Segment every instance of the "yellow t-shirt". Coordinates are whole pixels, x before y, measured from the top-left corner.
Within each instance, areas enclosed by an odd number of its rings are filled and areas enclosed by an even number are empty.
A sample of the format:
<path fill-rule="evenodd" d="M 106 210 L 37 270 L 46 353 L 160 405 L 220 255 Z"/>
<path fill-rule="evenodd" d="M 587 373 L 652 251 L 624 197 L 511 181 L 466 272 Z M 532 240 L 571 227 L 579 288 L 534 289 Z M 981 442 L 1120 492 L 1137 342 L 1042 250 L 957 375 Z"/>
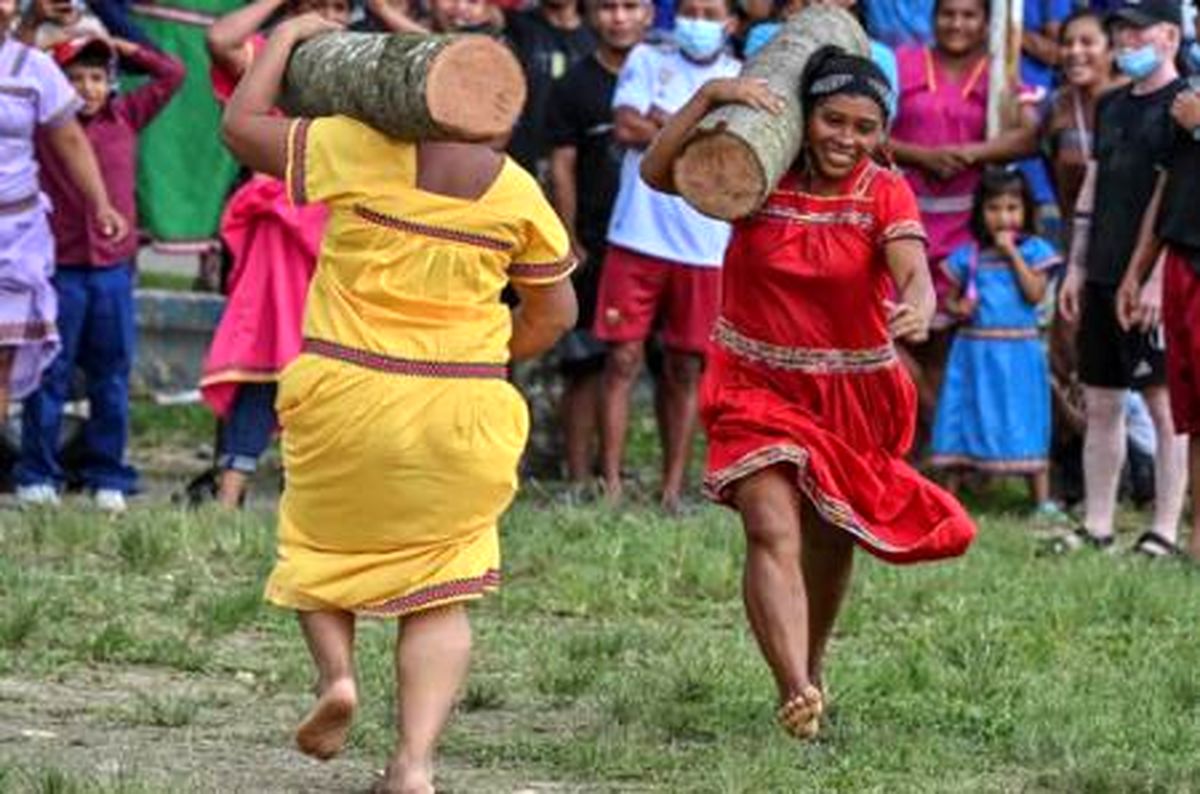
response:
<path fill-rule="evenodd" d="M 296 120 L 290 130 L 286 182 L 293 203 L 324 202 L 332 211 L 306 306 L 304 336 L 379 354 L 420 361 L 463 363 L 506 363 L 511 327 L 510 310 L 500 302 L 501 292 L 509 281 L 543 285 L 566 278 L 574 267 L 566 231 L 534 179 L 508 157 L 493 183 L 478 199 L 468 200 L 422 191 L 417 185 L 417 148 L 414 143 L 392 139 L 359 122 L 343 117 Z"/>

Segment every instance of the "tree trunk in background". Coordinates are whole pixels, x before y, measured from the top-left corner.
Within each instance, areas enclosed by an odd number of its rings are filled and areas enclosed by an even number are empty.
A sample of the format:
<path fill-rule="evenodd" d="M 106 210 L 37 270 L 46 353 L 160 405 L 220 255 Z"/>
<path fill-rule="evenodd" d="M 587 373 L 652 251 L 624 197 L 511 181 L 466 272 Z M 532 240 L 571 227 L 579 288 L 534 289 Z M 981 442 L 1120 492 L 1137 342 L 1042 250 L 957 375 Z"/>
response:
<path fill-rule="evenodd" d="M 825 45 L 837 45 L 853 55 L 869 56 L 869 41 L 855 19 L 848 12 L 830 5 L 814 5 L 789 18 L 775 38 L 744 66 L 742 76 L 765 79 L 773 91 L 785 100 L 786 108 L 779 116 L 740 105 L 720 107 L 704 117 L 673 167 L 675 185 L 685 200 L 701 213 L 724 220 L 734 220 L 754 213 L 800 154 L 804 123 L 799 94 L 801 78 L 811 55 Z"/>
<path fill-rule="evenodd" d="M 410 140 L 485 140 L 509 133 L 521 111 L 527 94 L 521 66 L 508 48 L 488 36 L 435 36 L 420 34 L 382 34 L 339 32 L 314 38 L 298 46 L 289 62 L 281 105 L 289 115 L 311 117 L 346 114 L 392 137 Z"/>

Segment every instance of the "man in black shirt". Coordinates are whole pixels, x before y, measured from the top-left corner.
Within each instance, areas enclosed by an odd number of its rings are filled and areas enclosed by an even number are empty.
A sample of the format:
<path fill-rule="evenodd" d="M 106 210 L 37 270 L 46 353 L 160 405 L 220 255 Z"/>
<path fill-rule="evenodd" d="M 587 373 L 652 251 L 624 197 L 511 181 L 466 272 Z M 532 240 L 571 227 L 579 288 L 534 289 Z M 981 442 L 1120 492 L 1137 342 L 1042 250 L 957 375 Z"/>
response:
<path fill-rule="evenodd" d="M 570 234 L 575 254 L 581 263 L 574 276 L 580 312 L 576 328 L 559 343 L 563 380 L 562 413 L 568 479 L 578 483 L 587 481 L 593 472 L 592 449 L 597 439 L 601 377 L 607 349 L 590 332 L 594 317 L 597 289 L 611 212 L 619 187 L 623 149 L 614 141 L 612 100 L 618 75 L 630 50 L 641 40 L 654 15 L 649 0 L 588 0 L 588 21 L 600 39 L 596 51 L 573 66 L 554 86 L 547 111 L 553 201 Z"/>
<path fill-rule="evenodd" d="M 1131 84 L 1107 94 L 1098 103 L 1094 152 L 1078 201 L 1069 271 L 1060 292 L 1060 310 L 1069 323 L 1079 318 L 1079 375 L 1085 389 L 1087 427 L 1084 447 L 1085 519 L 1080 538 L 1097 547 L 1111 547 L 1118 483 L 1125 455 L 1125 397 L 1130 386 L 1142 390 L 1156 428 L 1156 500 L 1152 527 L 1138 539 L 1135 549 L 1152 556 L 1174 553 L 1186 480 L 1186 447 L 1175 434 L 1165 385 L 1165 357 L 1156 314 L 1161 298 L 1161 282 L 1151 283 L 1144 292 L 1148 321 L 1145 328 L 1121 329 L 1116 313 L 1116 293 L 1137 244 L 1140 220 L 1154 193 L 1157 167 L 1173 146 L 1176 128 L 1169 111 L 1175 98 L 1186 86 L 1174 65 L 1181 41 L 1180 0 L 1125 0 L 1110 17 L 1118 65 L 1132 80 Z"/>
<path fill-rule="evenodd" d="M 1157 189 L 1143 220 L 1141 238 L 1118 295 L 1118 317 L 1124 329 L 1148 322 L 1141 296 L 1147 274 L 1157 267 L 1164 269 L 1162 318 L 1166 341 L 1168 390 L 1176 431 L 1189 437 L 1189 467 L 1192 484 L 1193 526 L 1188 553 L 1200 562 L 1200 472 L 1200 202 L 1194 192 L 1200 181 L 1200 91 L 1192 90 L 1179 93 L 1172 106 L 1172 116 L 1177 125 L 1175 144 L 1164 162 Z M 1165 247 L 1165 262 L 1158 264 Z"/>
<path fill-rule="evenodd" d="M 595 34 L 583 21 L 576 0 L 542 0 L 537 7 L 529 11 L 509 13 L 505 16 L 505 35 L 521 63 L 526 76 L 528 95 L 524 110 L 515 128 L 508 151 L 519 164 L 539 178 L 544 184 L 546 161 L 549 155 L 549 143 L 546 133 L 546 114 L 553 82 L 564 75 L 569 68 L 593 52 L 596 46 Z"/>

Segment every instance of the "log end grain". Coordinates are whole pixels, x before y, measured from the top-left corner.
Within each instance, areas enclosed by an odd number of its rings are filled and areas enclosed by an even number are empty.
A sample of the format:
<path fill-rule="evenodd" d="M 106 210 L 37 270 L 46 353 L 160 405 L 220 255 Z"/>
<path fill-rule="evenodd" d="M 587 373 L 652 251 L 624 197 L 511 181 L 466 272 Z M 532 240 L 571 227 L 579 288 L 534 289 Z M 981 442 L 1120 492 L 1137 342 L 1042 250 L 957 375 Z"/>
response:
<path fill-rule="evenodd" d="M 739 137 L 723 131 L 701 134 L 693 139 L 672 166 L 675 185 L 681 196 L 693 207 L 703 214 L 722 220 L 731 221 L 745 217 L 755 212 L 768 192 L 767 180 L 759 161 L 750 145 Z"/>
<path fill-rule="evenodd" d="M 527 88 L 520 64 L 508 48 L 490 37 L 478 35 L 465 35 L 457 38 L 442 48 L 433 60 L 426 75 L 425 94 L 429 115 L 435 125 L 449 136 L 469 140 L 486 140 L 509 133 L 525 105 Z"/>

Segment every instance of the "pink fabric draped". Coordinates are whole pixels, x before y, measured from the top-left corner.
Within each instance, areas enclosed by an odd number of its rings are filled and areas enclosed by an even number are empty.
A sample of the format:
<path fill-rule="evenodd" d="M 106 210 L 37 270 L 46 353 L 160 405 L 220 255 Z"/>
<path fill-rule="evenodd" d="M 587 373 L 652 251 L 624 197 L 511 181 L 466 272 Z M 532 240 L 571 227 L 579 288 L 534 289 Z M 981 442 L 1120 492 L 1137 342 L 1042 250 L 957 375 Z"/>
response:
<path fill-rule="evenodd" d="M 233 268 L 229 280 L 228 301 L 206 358 L 201 384 L 204 399 L 218 416 L 227 416 L 240 382 L 274 382 L 285 367 L 299 354 L 301 348 L 303 312 L 309 286 L 315 267 L 328 213 L 324 206 L 292 207 L 282 181 L 259 174 L 235 192 L 221 221 L 221 235 L 233 256 Z"/>

